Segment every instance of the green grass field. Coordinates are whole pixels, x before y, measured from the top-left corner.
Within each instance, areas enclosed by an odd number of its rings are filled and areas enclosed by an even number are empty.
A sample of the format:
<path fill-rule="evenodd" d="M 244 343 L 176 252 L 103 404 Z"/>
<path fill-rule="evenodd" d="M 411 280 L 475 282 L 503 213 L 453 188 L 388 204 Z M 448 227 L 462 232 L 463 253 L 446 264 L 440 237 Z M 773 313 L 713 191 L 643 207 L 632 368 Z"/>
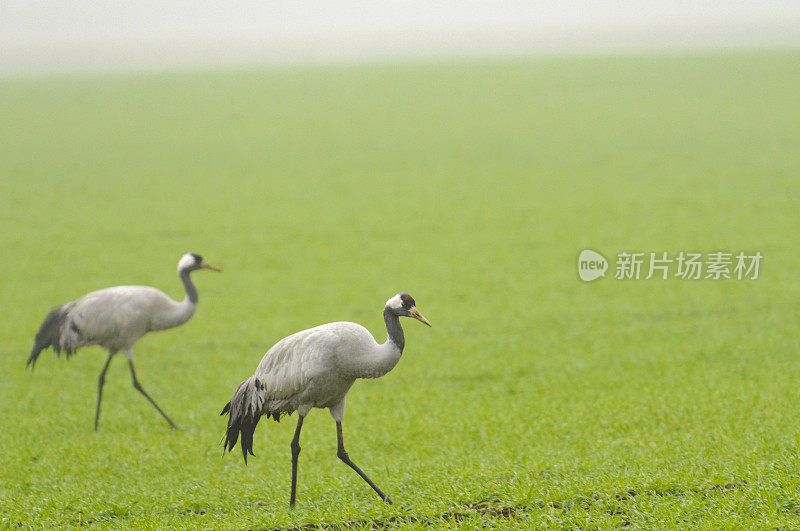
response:
<path fill-rule="evenodd" d="M 70 76 L 0 81 L 0 528 L 288 528 L 308 524 L 339 526 L 610 528 L 800 528 L 800 289 L 798 239 L 800 184 L 800 55 L 794 51 L 542 59 L 444 63 L 289 67 L 252 71 Z M 339 319 L 362 323 L 383 341 L 383 302 L 401 289 L 411 293 L 433 328 L 405 319 L 407 347 L 399 365 L 383 379 L 356 382 L 349 394 L 344 426 L 349 454 L 397 503 L 387 507 L 336 455 L 335 425 L 326 411 L 315 410 L 304 423 L 297 509 L 288 511 L 293 418 L 258 425 L 254 457 L 246 468 L 239 452 L 222 457 L 222 407 L 275 341 L 297 330 Z M 24 368 L 36 330 L 49 309 L 95 289 L 121 284 L 150 284 L 182 299 L 174 264 L 191 249 L 225 272 L 195 274 L 201 301 L 196 317 L 180 328 L 146 336 L 136 345 L 137 372 L 146 389 L 185 431 L 175 433 L 131 385 L 126 363 L 118 356 L 109 370 L 99 433 L 92 432 L 97 380 L 106 353 L 98 347 L 84 349 L 68 362 L 44 352 L 33 373 Z M 576 257 L 586 247 L 613 257 L 620 251 L 760 251 L 764 256 L 759 280 L 599 280 L 588 284 L 577 279 Z"/>

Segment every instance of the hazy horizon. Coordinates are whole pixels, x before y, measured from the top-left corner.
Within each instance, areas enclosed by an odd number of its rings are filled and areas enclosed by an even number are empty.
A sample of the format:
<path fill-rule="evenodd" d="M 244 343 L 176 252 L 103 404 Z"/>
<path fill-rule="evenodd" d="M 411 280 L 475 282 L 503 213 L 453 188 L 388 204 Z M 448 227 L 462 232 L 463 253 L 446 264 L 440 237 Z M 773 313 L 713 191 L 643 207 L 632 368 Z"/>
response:
<path fill-rule="evenodd" d="M 568 4 L 518 0 L 491 2 L 449 0 L 435 3 L 419 1 L 391 2 L 384 0 L 365 3 L 350 1 L 334 3 L 318 1 L 285 3 L 248 1 L 203 6 L 186 0 L 166 4 L 155 0 L 78 2 L 63 0 L 0 0 L 0 75 L 62 71 L 169 68 L 177 67 L 369 60 L 391 58 L 493 56 L 570 52 L 767 47 L 800 47 L 800 2 L 777 0 L 756 3 L 741 1 L 666 1 L 644 0 L 619 5 L 597 0 L 582 0 Z"/>

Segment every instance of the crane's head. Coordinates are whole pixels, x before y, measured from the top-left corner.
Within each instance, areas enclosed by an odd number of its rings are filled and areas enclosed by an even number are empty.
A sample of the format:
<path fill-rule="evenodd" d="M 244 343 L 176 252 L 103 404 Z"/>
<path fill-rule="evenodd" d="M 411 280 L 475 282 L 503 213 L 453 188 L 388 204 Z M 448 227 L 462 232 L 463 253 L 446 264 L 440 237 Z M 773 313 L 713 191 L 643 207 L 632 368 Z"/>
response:
<path fill-rule="evenodd" d="M 221 270 L 205 262 L 200 255 L 190 252 L 183 255 L 178 264 L 178 272 L 179 274 L 185 271 L 189 272 L 200 269 L 207 269 L 215 271 L 221 271 Z"/>
<path fill-rule="evenodd" d="M 407 293 L 401 292 L 388 300 L 385 307 L 396 315 L 401 316 L 412 317 L 429 326 L 431 326 L 430 322 L 417 310 L 414 299 Z"/>

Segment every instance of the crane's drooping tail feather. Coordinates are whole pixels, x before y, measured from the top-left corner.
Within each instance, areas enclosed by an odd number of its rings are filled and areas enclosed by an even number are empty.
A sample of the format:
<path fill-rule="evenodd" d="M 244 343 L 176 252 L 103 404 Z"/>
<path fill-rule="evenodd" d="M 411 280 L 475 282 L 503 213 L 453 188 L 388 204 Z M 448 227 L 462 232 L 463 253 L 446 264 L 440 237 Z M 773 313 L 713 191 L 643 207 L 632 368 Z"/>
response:
<path fill-rule="evenodd" d="M 69 357 L 73 352 L 73 348 L 68 344 L 62 346 L 61 337 L 62 330 L 68 314 L 68 309 L 65 305 L 57 307 L 50 311 L 40 327 L 35 337 L 35 343 L 30 355 L 26 363 L 26 367 L 30 366 L 32 369 L 35 364 L 41 351 L 49 347 L 53 348 L 57 355 L 59 355 L 63 347 Z"/>
<path fill-rule="evenodd" d="M 241 434 L 240 446 L 246 463 L 248 454 L 254 455 L 252 449 L 254 431 L 261 417 L 266 412 L 268 416 L 272 413 L 263 411 L 264 399 L 264 387 L 254 375 L 239 385 L 230 402 L 223 408 L 221 415 L 229 414 L 225 444 L 225 448 L 228 452 L 232 450 Z"/>

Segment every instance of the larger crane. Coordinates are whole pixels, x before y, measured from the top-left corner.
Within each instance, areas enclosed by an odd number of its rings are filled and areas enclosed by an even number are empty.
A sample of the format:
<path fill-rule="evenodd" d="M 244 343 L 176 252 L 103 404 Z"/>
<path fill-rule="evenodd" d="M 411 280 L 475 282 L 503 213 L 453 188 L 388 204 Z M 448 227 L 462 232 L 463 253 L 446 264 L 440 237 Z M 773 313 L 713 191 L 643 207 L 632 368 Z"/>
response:
<path fill-rule="evenodd" d="M 187 294 L 182 302 L 175 301 L 158 289 L 146 286 L 118 286 L 91 292 L 80 298 L 55 308 L 46 316 L 35 337 L 35 343 L 25 366 L 33 368 L 42 350 L 51 346 L 58 356 L 63 349 L 69 358 L 81 347 L 98 344 L 108 350 L 108 356 L 99 377 L 98 390 L 94 429 L 98 428 L 101 401 L 106 372 L 113 357 L 121 350 L 128 360 L 133 385 L 157 410 L 173 428 L 179 429 L 143 388 L 137 379 L 133 363 L 134 345 L 145 333 L 176 327 L 188 321 L 195 312 L 198 302 L 198 293 L 190 277 L 191 272 L 201 269 L 221 271 L 203 261 L 202 257 L 193 253 L 185 253 L 178 263 L 178 273 Z"/>
<path fill-rule="evenodd" d="M 290 446 L 292 454 L 292 477 L 290 499 L 290 508 L 295 506 L 300 434 L 304 419 L 312 408 L 328 408 L 336 424 L 337 436 L 337 456 L 363 478 L 382 500 L 391 505 L 391 500 L 350 458 L 344 447 L 342 428 L 346 394 L 357 378 L 377 378 L 389 372 L 399 361 L 405 345 L 404 335 L 399 320 L 400 316 L 412 317 L 429 326 L 428 320 L 417 310 L 414 299 L 407 293 L 399 293 L 387 301 L 383 313 L 388 335 L 386 343 L 378 344 L 368 330 L 359 324 L 348 322 L 335 322 L 298 332 L 281 340 L 268 350 L 253 375 L 239 385 L 231 400 L 224 408 L 221 415 L 229 414 L 225 444 L 225 449 L 232 450 L 241 434 L 240 446 L 246 463 L 248 452 L 253 455 L 253 433 L 260 418 L 265 415 L 278 421 L 283 414 L 298 412 L 297 426 Z"/>

